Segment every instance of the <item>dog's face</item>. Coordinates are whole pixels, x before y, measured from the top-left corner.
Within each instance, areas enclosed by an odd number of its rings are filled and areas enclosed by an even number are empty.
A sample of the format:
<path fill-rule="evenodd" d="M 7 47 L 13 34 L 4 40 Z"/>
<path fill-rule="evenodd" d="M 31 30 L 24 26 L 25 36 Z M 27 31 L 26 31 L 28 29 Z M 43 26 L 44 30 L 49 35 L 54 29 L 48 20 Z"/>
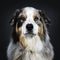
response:
<path fill-rule="evenodd" d="M 19 37 L 24 36 L 22 37 L 22 41 L 24 38 L 23 37 L 33 37 L 37 35 L 41 38 L 39 39 L 42 39 L 45 33 L 45 24 L 49 23 L 49 20 L 44 13 L 45 12 L 43 12 L 40 10 L 34 9 L 36 8 L 29 7 L 25 7 L 25 9 L 24 7 L 20 13 L 20 10 L 17 10 L 15 14 L 15 17 L 14 15 L 11 21 L 11 25 L 14 27 L 16 33 Z M 21 38 L 20 37 L 20 39 L 21 39 Z"/>
<path fill-rule="evenodd" d="M 28 36 L 32 35 L 33 36 L 38 34 L 39 31 L 42 35 L 43 33 L 43 23 L 40 19 L 40 13 L 39 15 L 38 10 L 35 10 L 37 9 L 26 7 L 28 8 L 24 8 L 22 12 L 18 15 L 18 20 L 16 26 L 16 30 L 19 34 L 20 33 L 24 35 L 28 35 L 26 36 L 30 35 Z M 18 32 L 19 29 L 20 32 Z"/>

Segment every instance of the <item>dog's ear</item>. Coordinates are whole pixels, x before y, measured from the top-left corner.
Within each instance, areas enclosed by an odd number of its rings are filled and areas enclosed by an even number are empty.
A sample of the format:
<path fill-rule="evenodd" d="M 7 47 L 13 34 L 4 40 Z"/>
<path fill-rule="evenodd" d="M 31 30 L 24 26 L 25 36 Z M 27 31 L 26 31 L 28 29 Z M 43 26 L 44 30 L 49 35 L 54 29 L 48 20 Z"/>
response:
<path fill-rule="evenodd" d="M 16 22 L 18 16 L 20 12 L 19 8 L 18 10 L 17 8 L 13 15 L 9 23 L 11 26 L 14 26 Z"/>
<path fill-rule="evenodd" d="M 47 16 L 44 10 L 39 10 L 40 15 L 43 19 L 47 26 L 49 26 L 51 22 L 50 18 Z"/>

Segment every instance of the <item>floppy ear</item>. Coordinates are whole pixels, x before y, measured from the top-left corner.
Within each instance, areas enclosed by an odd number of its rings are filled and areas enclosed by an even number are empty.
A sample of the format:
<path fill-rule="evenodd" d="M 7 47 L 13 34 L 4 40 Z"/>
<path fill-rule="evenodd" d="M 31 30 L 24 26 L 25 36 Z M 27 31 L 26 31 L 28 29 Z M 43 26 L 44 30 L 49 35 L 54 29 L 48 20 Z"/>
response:
<path fill-rule="evenodd" d="M 47 16 L 44 10 L 40 10 L 39 12 L 40 14 L 47 26 L 49 26 L 51 22 L 50 18 Z"/>
<path fill-rule="evenodd" d="M 18 10 L 17 8 L 13 15 L 9 23 L 10 23 L 11 26 L 14 26 L 16 22 L 18 16 L 20 12 L 19 8 Z"/>

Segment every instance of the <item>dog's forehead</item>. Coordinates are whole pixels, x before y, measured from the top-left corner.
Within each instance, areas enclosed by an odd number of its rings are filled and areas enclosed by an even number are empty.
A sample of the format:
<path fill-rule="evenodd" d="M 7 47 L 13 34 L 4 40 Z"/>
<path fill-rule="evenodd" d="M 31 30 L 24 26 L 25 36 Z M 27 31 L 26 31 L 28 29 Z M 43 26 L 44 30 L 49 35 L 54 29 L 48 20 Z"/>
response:
<path fill-rule="evenodd" d="M 28 12 L 37 12 L 38 10 L 32 7 L 25 7 L 24 9 L 23 7 L 23 11 Z"/>
<path fill-rule="evenodd" d="M 29 14 L 33 15 L 34 13 L 38 13 L 38 10 L 32 7 L 26 7 L 26 9 L 25 7 L 23 11 L 28 15 L 31 15 Z"/>
<path fill-rule="evenodd" d="M 35 14 L 39 15 L 37 14 L 40 14 L 38 12 L 39 10 L 32 7 L 26 7 L 22 9 L 22 12 L 19 16 L 23 13 L 23 14 L 27 14 L 25 15 L 30 16 L 31 14 L 31 16 Z"/>

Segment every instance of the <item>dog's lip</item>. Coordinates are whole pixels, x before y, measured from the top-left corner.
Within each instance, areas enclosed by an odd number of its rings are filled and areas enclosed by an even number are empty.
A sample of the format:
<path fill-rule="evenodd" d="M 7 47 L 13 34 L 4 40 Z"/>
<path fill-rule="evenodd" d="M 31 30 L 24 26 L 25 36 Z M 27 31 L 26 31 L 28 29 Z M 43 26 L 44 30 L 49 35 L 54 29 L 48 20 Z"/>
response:
<path fill-rule="evenodd" d="M 28 32 L 23 35 L 37 35 L 31 32 Z"/>

